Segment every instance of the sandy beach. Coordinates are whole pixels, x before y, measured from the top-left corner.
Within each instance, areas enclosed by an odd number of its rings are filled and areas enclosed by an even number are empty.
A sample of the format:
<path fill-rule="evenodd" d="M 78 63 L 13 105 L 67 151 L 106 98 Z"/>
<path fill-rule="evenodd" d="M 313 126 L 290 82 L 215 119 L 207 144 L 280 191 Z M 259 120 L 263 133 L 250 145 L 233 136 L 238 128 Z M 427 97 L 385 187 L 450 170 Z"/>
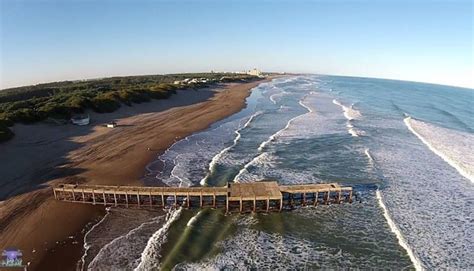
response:
<path fill-rule="evenodd" d="M 116 112 L 105 114 L 91 113 L 92 125 L 85 127 L 80 127 L 69 125 L 38 124 L 32 125 L 14 125 L 15 138 L 0 145 L 0 169 L 2 176 L 0 187 L 0 247 L 14 247 L 23 251 L 23 263 L 30 263 L 29 270 L 73 270 L 82 254 L 84 229 L 101 219 L 105 213 L 105 207 L 58 202 L 54 200 L 49 184 L 62 182 L 99 184 L 140 185 L 147 164 L 176 141 L 193 133 L 206 128 L 214 122 L 239 111 L 245 106 L 245 98 L 250 94 L 250 89 L 265 81 L 261 80 L 249 83 L 225 85 L 218 89 L 208 89 L 180 91 L 167 100 L 158 100 L 130 107 L 124 106 Z M 119 126 L 113 129 L 107 128 L 103 124 L 115 120 Z"/>

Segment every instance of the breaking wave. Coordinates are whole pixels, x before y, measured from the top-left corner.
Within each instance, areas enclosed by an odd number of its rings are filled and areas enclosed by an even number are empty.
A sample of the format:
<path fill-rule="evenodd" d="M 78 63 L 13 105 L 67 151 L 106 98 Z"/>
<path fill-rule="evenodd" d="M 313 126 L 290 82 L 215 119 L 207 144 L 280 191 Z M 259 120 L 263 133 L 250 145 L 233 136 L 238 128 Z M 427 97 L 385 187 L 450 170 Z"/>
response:
<path fill-rule="evenodd" d="M 281 134 L 286 130 L 289 128 L 292 123 L 293 122 L 298 119 L 309 113 L 313 113 L 314 111 L 309 107 L 303 103 L 303 101 L 306 97 L 306 95 L 303 99 L 298 102 L 301 106 L 308 110 L 308 112 L 297 116 L 291 119 L 287 122 L 286 126 L 270 136 L 267 140 L 262 142 L 258 148 L 258 152 L 262 152 L 266 145 L 273 141 Z"/>
<path fill-rule="evenodd" d="M 148 240 L 158 226 L 160 227 L 164 219 L 163 215 L 151 219 L 134 228 L 124 235 L 122 235 L 114 239 L 101 248 L 97 254 L 88 266 L 88 270 L 98 270 L 109 269 L 116 270 L 125 268 L 130 270 L 136 267 L 140 259 L 141 253 Z"/>
<path fill-rule="evenodd" d="M 283 96 L 288 94 L 288 92 L 284 91 L 277 93 L 271 95 L 269 98 L 272 103 L 275 104 L 277 103 L 277 100 L 275 100 L 275 97 L 278 97 Z"/>
<path fill-rule="evenodd" d="M 83 239 L 84 247 L 84 252 L 81 258 L 81 270 L 84 270 L 85 259 L 86 259 L 88 251 L 89 251 L 90 245 L 87 241 L 87 237 L 94 231 L 94 229 L 104 222 L 107 217 L 108 217 L 110 213 L 109 212 L 110 208 L 106 208 L 107 213 L 106 213 L 102 219 L 91 227 L 85 234 Z"/>
<path fill-rule="evenodd" d="M 248 173 L 248 168 L 259 163 L 263 163 L 265 161 L 270 161 L 269 154 L 262 152 L 266 146 L 277 138 L 285 131 L 289 128 L 294 121 L 306 115 L 314 112 L 308 105 L 304 104 L 303 100 L 310 94 L 315 94 L 312 92 L 303 97 L 298 103 L 301 106 L 307 110 L 308 112 L 299 115 L 294 117 L 288 121 L 284 128 L 280 129 L 275 133 L 270 136 L 266 141 L 264 141 L 259 145 L 258 150 L 260 154 L 256 156 L 249 162 L 244 165 L 244 166 L 233 179 L 233 182 L 241 182 L 246 179 L 242 177 L 244 173 Z"/>
<path fill-rule="evenodd" d="M 382 196 L 380 190 L 376 189 L 376 197 L 379 205 L 382 209 L 383 210 L 383 214 L 391 230 L 396 236 L 399 242 L 400 246 L 404 248 L 406 251 L 416 270 L 424 270 L 422 267 L 421 263 L 417 257 L 415 255 L 402 235 L 397 226 L 390 216 L 390 215 L 383 201 Z"/>
<path fill-rule="evenodd" d="M 403 120 L 405 124 L 412 133 L 417 137 L 434 153 L 440 157 L 451 166 L 457 170 L 462 176 L 474 183 L 474 154 L 473 150 L 474 142 L 474 135 L 467 133 L 439 127 L 414 119 L 407 117 Z"/>
<path fill-rule="evenodd" d="M 354 104 L 353 104 L 349 107 L 346 106 L 339 102 L 339 101 L 335 99 L 334 98 L 333 103 L 339 106 L 343 109 L 343 113 L 347 121 L 346 127 L 348 128 L 348 132 L 351 136 L 356 137 L 358 137 L 365 134 L 365 132 L 355 128 L 353 124 L 353 120 L 359 119 L 362 115 L 359 111 L 353 108 Z"/>
<path fill-rule="evenodd" d="M 255 157 L 242 168 L 235 177 L 234 176 L 233 182 L 245 182 L 251 180 L 248 178 L 244 178 L 243 175 L 248 172 L 248 168 L 252 166 L 257 166 L 255 165 L 263 164 L 270 161 L 270 156 L 268 153 L 264 152 Z"/>
<path fill-rule="evenodd" d="M 334 98 L 333 103 L 339 106 L 343 109 L 344 115 L 349 121 L 360 118 L 361 117 L 361 113 L 357 110 L 353 108 L 354 103 L 349 107 L 346 106 L 341 103 L 335 99 Z"/>
<path fill-rule="evenodd" d="M 370 153 L 368 148 L 364 150 L 365 155 L 366 155 L 369 160 L 369 162 L 372 166 L 374 162 L 374 160 Z"/>
<path fill-rule="evenodd" d="M 255 117 L 259 116 L 263 113 L 262 111 L 258 111 L 251 116 L 243 126 L 235 131 L 236 136 L 233 141 L 232 145 L 223 149 L 219 153 L 214 156 L 209 164 L 209 168 L 208 171 L 209 171 L 206 175 L 200 182 L 201 185 L 205 185 L 210 175 L 213 171 L 217 163 L 222 156 L 223 155 L 235 146 L 236 146 L 238 142 L 241 137 L 241 133 L 240 132 L 244 129 L 248 127 Z"/>
<path fill-rule="evenodd" d="M 146 246 L 141 255 L 140 261 L 138 265 L 134 270 L 138 271 L 141 270 L 146 270 L 159 269 L 160 264 L 159 259 L 159 254 L 161 250 L 161 246 L 165 243 L 167 237 L 167 233 L 172 223 L 177 220 L 180 216 L 182 212 L 182 208 L 170 210 L 165 224 L 157 231 L 153 235 L 148 241 Z"/>

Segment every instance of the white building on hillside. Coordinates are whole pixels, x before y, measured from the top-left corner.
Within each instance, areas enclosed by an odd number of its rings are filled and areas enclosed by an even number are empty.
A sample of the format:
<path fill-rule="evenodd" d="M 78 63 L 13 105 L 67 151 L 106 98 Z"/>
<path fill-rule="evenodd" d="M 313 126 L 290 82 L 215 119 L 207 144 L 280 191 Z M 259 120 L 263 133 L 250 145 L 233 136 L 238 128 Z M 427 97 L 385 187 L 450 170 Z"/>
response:
<path fill-rule="evenodd" d="M 262 75 L 261 71 L 255 68 L 253 69 L 248 71 L 247 74 L 250 75 L 256 76 L 260 76 Z"/>

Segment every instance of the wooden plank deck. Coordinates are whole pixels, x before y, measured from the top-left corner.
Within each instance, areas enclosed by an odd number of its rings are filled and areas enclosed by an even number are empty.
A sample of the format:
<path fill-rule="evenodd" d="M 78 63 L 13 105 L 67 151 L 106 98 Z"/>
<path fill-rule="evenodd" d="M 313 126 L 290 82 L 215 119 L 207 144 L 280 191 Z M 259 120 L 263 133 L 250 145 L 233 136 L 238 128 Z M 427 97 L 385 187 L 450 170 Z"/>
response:
<path fill-rule="evenodd" d="M 53 187 L 53 192 L 56 199 L 64 201 L 109 205 L 118 205 L 156 206 L 167 207 L 170 201 L 176 205 L 189 207 L 198 205 L 202 207 L 210 206 L 214 208 L 225 207 L 227 212 L 238 203 L 240 212 L 245 211 L 245 205 L 251 205 L 254 212 L 258 210 L 282 210 L 285 201 L 291 207 L 298 204 L 305 205 L 310 201 L 314 205 L 321 203 L 340 203 L 345 201 L 352 202 L 352 187 L 342 187 L 337 183 L 325 184 L 314 184 L 280 185 L 274 181 L 261 181 L 250 183 L 230 183 L 225 187 L 151 187 L 96 185 L 85 185 L 63 184 Z M 195 203 L 199 199 L 199 204 Z"/>

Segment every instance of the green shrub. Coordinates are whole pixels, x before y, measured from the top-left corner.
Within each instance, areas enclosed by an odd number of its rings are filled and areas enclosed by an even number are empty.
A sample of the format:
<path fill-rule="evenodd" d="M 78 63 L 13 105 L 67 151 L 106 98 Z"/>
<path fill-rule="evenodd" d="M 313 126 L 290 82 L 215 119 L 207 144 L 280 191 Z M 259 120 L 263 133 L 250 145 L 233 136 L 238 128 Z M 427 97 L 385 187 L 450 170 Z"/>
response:
<path fill-rule="evenodd" d="M 130 106 L 131 105 L 131 101 L 133 94 L 133 92 L 126 90 L 121 90 L 117 92 L 118 97 L 121 102 L 125 104 Z"/>
<path fill-rule="evenodd" d="M 159 89 L 155 88 L 150 90 L 150 96 L 154 99 L 165 99 L 169 98 L 172 94 L 172 91 L 162 90 L 164 89 Z"/>
<path fill-rule="evenodd" d="M 77 95 L 76 95 L 69 97 L 69 98 L 65 103 L 66 105 L 69 109 L 71 111 L 74 113 L 83 113 L 85 107 L 86 107 L 90 106 L 90 102 L 89 99 L 83 96 Z"/>
<path fill-rule="evenodd" d="M 42 119 L 49 117 L 61 119 L 67 119 L 71 117 L 71 109 L 67 106 L 63 104 L 55 102 L 47 102 L 47 103 L 38 108 L 37 111 L 38 116 Z"/>
<path fill-rule="evenodd" d="M 0 116 L 0 127 L 10 127 L 14 125 L 14 122 L 10 119 L 8 117 L 5 113 L 1 113 Z"/>
<path fill-rule="evenodd" d="M 40 115 L 36 114 L 38 113 L 32 109 L 28 108 L 23 108 L 10 112 L 7 118 L 13 120 L 14 122 L 31 123 L 38 121 L 42 119 Z"/>
<path fill-rule="evenodd" d="M 118 101 L 118 96 L 116 93 L 112 92 L 105 92 L 107 93 L 100 94 L 92 100 L 92 104 L 94 111 L 101 113 L 113 112 L 119 108 L 120 107 L 120 103 Z"/>
<path fill-rule="evenodd" d="M 220 73 L 194 73 L 190 74 L 174 74 L 118 77 L 81 81 L 71 81 L 57 82 L 0 90 L 0 119 L 1 137 L 6 139 L 14 135 L 8 128 L 16 122 L 29 123 L 45 119 L 49 117 L 60 119 L 69 119 L 73 113 L 82 113 L 87 107 L 99 112 L 111 112 L 116 110 L 120 107 L 121 103 L 128 104 L 145 102 L 151 99 L 167 99 L 180 88 L 201 87 L 208 87 L 211 83 L 202 83 L 186 86 L 171 84 L 175 81 L 190 78 L 207 78 L 209 82 L 215 82 L 224 77 L 226 82 L 248 80 L 256 77 L 244 75 Z"/>
<path fill-rule="evenodd" d="M 150 92 L 144 89 L 133 89 L 128 91 L 130 92 L 129 102 L 138 103 L 147 102 L 151 100 L 149 93 Z"/>

